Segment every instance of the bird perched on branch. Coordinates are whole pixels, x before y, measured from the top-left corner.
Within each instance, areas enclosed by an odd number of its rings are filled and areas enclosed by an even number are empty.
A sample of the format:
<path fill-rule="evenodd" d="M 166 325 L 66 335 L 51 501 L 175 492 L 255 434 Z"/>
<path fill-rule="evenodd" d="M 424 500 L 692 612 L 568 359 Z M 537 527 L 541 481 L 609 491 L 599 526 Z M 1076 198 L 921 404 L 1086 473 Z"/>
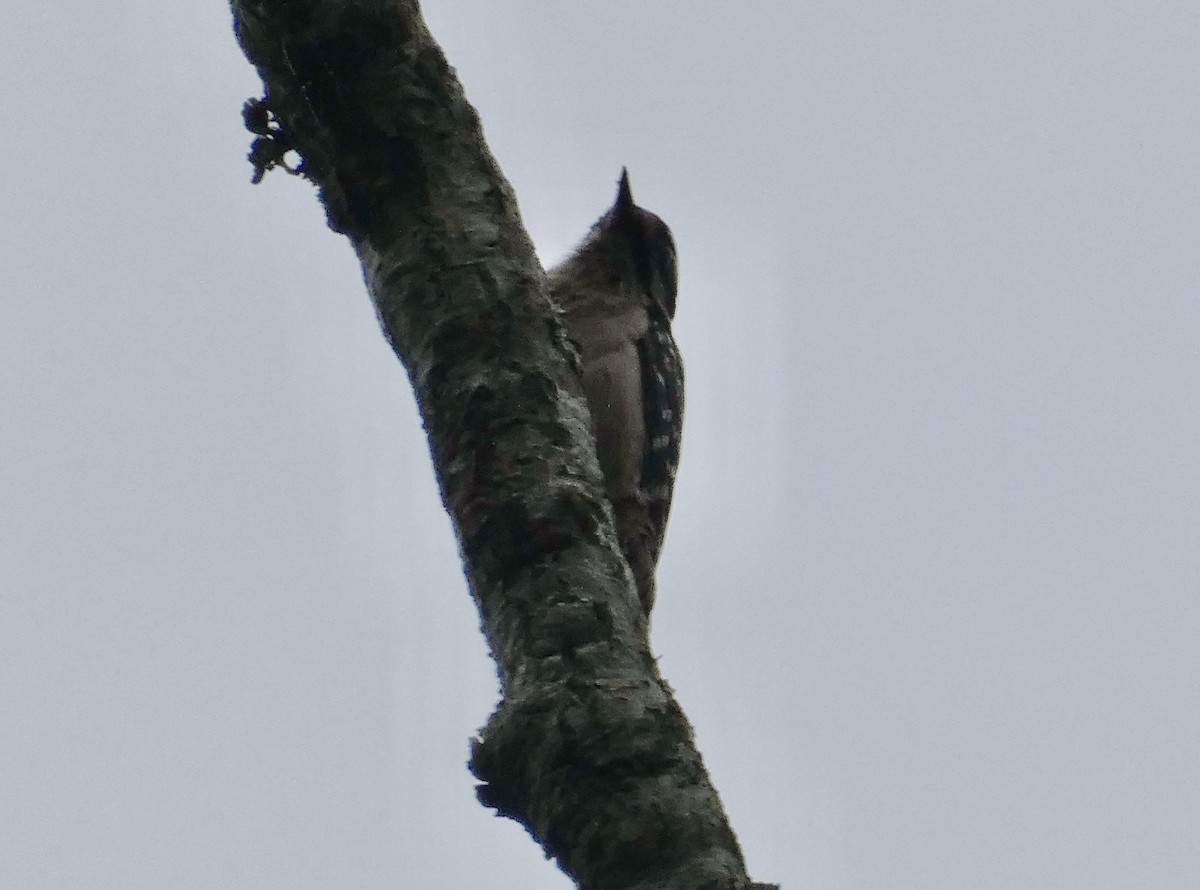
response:
<path fill-rule="evenodd" d="M 598 456 L 613 509 L 619 545 L 631 569 L 643 607 L 648 615 L 655 600 L 655 570 L 661 552 L 679 458 L 683 415 L 683 366 L 671 329 L 677 294 L 676 250 L 670 230 L 658 216 L 634 204 L 627 173 L 623 169 L 615 204 L 600 218 L 575 252 L 547 274 L 551 297 L 563 311 L 566 329 L 581 357 L 582 383 L 592 417 Z"/>

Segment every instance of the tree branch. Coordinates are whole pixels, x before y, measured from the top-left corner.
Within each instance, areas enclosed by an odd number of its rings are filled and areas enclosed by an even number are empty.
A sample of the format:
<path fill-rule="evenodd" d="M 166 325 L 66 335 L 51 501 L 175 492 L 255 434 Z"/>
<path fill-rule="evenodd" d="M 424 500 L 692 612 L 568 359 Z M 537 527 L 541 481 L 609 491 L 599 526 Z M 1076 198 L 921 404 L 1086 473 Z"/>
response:
<path fill-rule="evenodd" d="M 237 38 L 264 81 L 265 99 L 246 105 L 247 126 L 257 135 L 252 155 L 257 178 L 296 151 L 303 160 L 295 169 L 316 184 L 331 227 L 351 239 L 382 326 L 411 380 L 426 428 L 444 503 L 453 520 L 470 585 L 501 680 L 502 700 L 472 749 L 480 801 L 521 822 L 580 888 L 751 888 L 740 850 L 692 740 L 691 729 L 649 652 L 645 621 L 629 571 L 618 549 L 577 374 L 577 361 L 546 293 L 544 275 L 521 223 L 513 191 L 487 149 L 479 120 L 412 0 L 231 0 Z"/>

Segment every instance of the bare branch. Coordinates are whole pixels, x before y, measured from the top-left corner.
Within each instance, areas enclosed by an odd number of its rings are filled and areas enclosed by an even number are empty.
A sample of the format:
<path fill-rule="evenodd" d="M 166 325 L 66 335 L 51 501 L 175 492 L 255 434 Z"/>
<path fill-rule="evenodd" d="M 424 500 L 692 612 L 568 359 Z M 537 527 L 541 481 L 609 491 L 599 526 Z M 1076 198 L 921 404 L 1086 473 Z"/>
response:
<path fill-rule="evenodd" d="M 693 742 L 691 730 L 649 652 L 645 619 L 614 535 L 572 351 L 546 293 L 545 278 L 520 220 L 514 194 L 484 144 L 480 122 L 412 0 L 231 0 L 238 40 L 264 80 L 266 96 L 247 108 L 247 122 L 257 137 L 252 157 L 259 177 L 295 150 L 303 160 L 296 169 L 317 185 L 331 227 L 350 238 L 386 335 L 410 376 L 424 420 L 445 506 L 453 518 L 470 585 L 501 680 L 502 700 L 474 747 L 471 762 L 482 802 L 521 822 L 582 888 L 750 888 L 740 851 Z"/>

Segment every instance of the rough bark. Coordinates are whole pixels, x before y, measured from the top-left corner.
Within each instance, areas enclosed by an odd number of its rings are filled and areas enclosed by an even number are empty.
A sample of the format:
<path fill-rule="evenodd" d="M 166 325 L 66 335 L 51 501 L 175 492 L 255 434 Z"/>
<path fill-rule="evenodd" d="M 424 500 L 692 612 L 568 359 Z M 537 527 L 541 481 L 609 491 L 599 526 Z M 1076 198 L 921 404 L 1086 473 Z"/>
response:
<path fill-rule="evenodd" d="M 485 146 L 480 122 L 412 0 L 231 0 L 237 39 L 265 82 L 265 98 L 246 107 L 247 126 L 258 135 L 252 155 L 258 176 L 296 152 L 303 159 L 300 171 L 317 186 L 331 227 L 350 238 L 384 331 L 409 374 L 423 417 L 445 506 L 454 521 L 468 580 L 501 681 L 502 700 L 473 746 L 471 762 L 481 802 L 520 822 L 581 888 L 750 888 L 739 847 L 693 742 L 691 729 L 649 651 L 645 620 L 616 543 L 571 348 L 546 294 L 544 275 L 520 219 L 514 194 Z"/>

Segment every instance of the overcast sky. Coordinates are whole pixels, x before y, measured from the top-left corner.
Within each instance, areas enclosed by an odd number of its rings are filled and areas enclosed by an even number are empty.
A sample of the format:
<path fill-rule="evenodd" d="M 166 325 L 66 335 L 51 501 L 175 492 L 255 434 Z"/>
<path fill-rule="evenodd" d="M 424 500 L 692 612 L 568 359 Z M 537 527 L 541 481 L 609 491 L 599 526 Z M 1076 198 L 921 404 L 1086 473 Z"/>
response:
<path fill-rule="evenodd" d="M 673 226 L 682 262 L 677 332 L 688 369 L 688 415 L 681 474 L 659 582 L 653 637 L 757 878 L 828 890 L 1193 890 L 1200 885 L 1200 89 L 1200 8 L 1188 2 L 576 2 L 428 1 L 425 14 L 467 87 L 546 263 L 560 259 L 612 201 L 621 165 L 629 165 L 635 197 Z M 405 376 L 381 337 L 349 245 L 327 229 L 310 185 L 276 173 L 252 188 L 239 106 L 261 87 L 235 44 L 225 3 L 53 1 L 7 8 L 0 38 L 0 110 L 0 885 L 11 888 L 292 890 L 571 886 L 520 829 L 479 807 L 466 768 L 469 738 L 494 705 L 496 688 Z"/>

